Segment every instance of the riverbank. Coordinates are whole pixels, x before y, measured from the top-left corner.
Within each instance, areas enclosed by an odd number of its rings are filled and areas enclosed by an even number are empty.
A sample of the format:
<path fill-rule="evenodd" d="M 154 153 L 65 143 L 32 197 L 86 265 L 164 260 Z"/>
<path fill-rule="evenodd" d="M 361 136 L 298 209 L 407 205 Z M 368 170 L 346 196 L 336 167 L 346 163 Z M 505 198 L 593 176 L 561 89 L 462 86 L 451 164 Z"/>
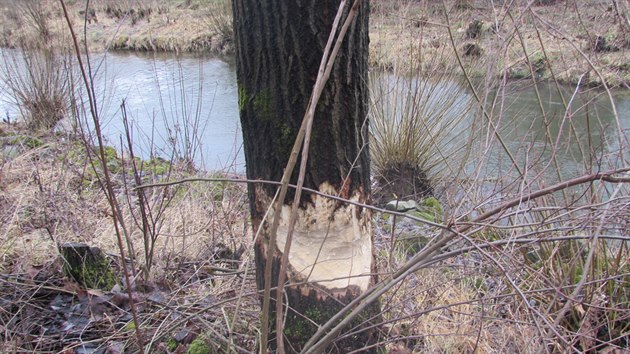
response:
<path fill-rule="evenodd" d="M 57 251 L 57 244 L 79 242 L 98 248 L 107 254 L 119 280 L 123 278 L 111 207 L 100 184 L 103 176 L 98 161 L 91 165 L 82 139 L 64 133 L 33 136 L 30 130 L 19 124 L 0 123 L 0 234 L 0 273 L 5 281 L 0 282 L 0 303 L 5 304 L 0 320 L 12 324 L 0 346 L 0 352 L 74 352 L 75 348 L 120 352 L 137 350 L 130 297 L 117 286 L 110 290 L 85 289 L 63 273 L 63 262 Z M 259 300 L 254 277 L 254 255 L 245 184 L 199 181 L 144 189 L 145 203 L 138 196 L 129 159 L 124 160 L 110 147 L 105 157 L 121 217 L 118 221 L 128 245 L 127 261 L 136 264 L 129 269 L 146 269 L 145 247 L 152 246 L 151 274 L 139 273 L 131 289 L 142 332 L 150 341 L 147 352 L 166 353 L 190 351 L 200 344 L 232 343 L 248 352 L 256 352 L 260 321 Z M 478 347 L 488 352 L 532 347 L 531 353 L 539 352 L 542 342 L 527 323 L 521 326 L 519 311 L 510 312 L 509 322 L 500 318 L 504 304 L 476 307 L 481 287 L 490 299 L 502 291 L 501 282 L 485 275 L 481 270 L 473 274 L 466 268 L 459 269 L 457 261 L 473 265 L 474 257 L 461 257 L 445 267 L 423 269 L 412 274 L 398 287 L 382 297 L 390 305 L 383 314 L 385 322 L 380 345 L 388 352 L 469 352 Z M 380 272 L 387 274 L 400 267 L 435 235 L 436 230 L 413 221 L 375 215 L 378 221 L 374 245 Z M 141 163 L 143 183 L 159 182 L 166 172 L 170 181 L 191 177 L 190 171 L 163 161 L 159 163 Z M 410 215 L 440 222 L 441 208 L 438 204 L 424 211 L 409 211 Z M 146 203 L 151 223 L 143 224 L 140 208 Z M 223 318 L 232 319 L 234 334 L 225 332 Z M 455 342 L 441 333 L 458 333 L 460 340 Z M 197 172 L 192 177 L 213 177 Z M 479 319 L 488 316 L 480 327 Z M 213 353 L 231 352 L 217 349 Z"/>
<path fill-rule="evenodd" d="M 475 0 L 448 2 L 445 9 L 440 1 L 395 1 L 372 2 L 370 58 L 372 67 L 404 73 L 458 72 L 479 78 L 510 79 L 555 79 L 563 83 L 599 86 L 605 83 L 610 87 L 630 87 L 630 18 L 627 3 L 590 0 L 581 1 L 578 8 L 573 2 L 557 1 L 537 2 L 551 4 L 526 7 L 525 1 L 517 5 L 491 5 L 490 1 Z M 90 51 L 114 50 L 165 52 L 202 52 L 229 56 L 234 51 L 229 0 L 179 0 L 166 3 L 148 0 L 129 3 L 118 0 L 98 2 L 86 12 L 84 1 L 68 1 L 68 9 L 77 32 L 82 33 L 83 24 Z M 40 5 L 27 11 L 24 4 L 3 0 L 1 4 L 0 27 L 3 46 L 18 46 L 22 43 L 33 43 L 44 34 L 52 40 L 67 40 L 66 27 L 60 6 L 54 1 L 33 2 Z"/>
<path fill-rule="evenodd" d="M 100 52 L 107 50 L 140 51 L 147 52 L 205 52 L 225 55 L 233 53 L 230 5 L 227 0 L 178 0 L 166 2 L 148 0 L 130 2 L 119 0 L 108 0 L 90 3 L 90 7 L 86 12 L 85 1 L 66 1 L 68 12 L 76 33 L 83 38 L 87 38 L 87 43 L 91 51 Z M 2 46 L 9 47 L 28 46 L 38 42 L 42 36 L 48 36 L 50 41 L 68 43 L 67 25 L 61 7 L 57 1 L 46 0 L 29 2 L 16 2 L 4 0 L 0 2 L 2 10 L 0 17 L 0 30 L 2 34 Z"/>
<path fill-rule="evenodd" d="M 406 71 L 429 74 L 433 71 L 463 73 L 484 80 L 551 79 L 555 79 L 562 83 L 599 86 L 605 83 L 610 87 L 630 87 L 630 21 L 627 3 L 615 2 L 618 7 L 613 7 L 609 1 L 587 0 L 578 2 L 566 1 L 521 1 L 511 2 L 470 0 L 451 2 L 445 8 L 441 1 L 385 2 L 374 5 L 371 30 L 371 60 L 373 66 L 389 69 L 403 67 Z"/>
<path fill-rule="evenodd" d="M 150 353 L 183 352 L 195 346 L 193 341 L 213 343 L 205 334 L 216 326 L 212 322 L 228 310 L 223 306 L 211 306 L 216 303 L 231 303 L 238 293 L 241 311 L 234 327 L 240 334 L 234 343 L 254 351 L 256 328 L 259 328 L 257 297 L 246 294 L 256 294 L 252 271 L 246 274 L 238 269 L 249 264 L 252 258 L 238 249 L 251 249 L 253 240 L 247 221 L 246 185 L 237 183 L 197 182 L 144 189 L 141 199 L 133 188 L 138 178 L 144 183 L 191 177 L 233 177 L 228 174 L 193 172 L 181 164 L 160 159 L 137 160 L 134 168 L 128 155 L 124 157 L 111 147 L 105 148 L 109 177 L 117 205 L 118 228 L 114 227 L 111 205 L 103 188 L 104 173 L 96 154 L 98 150 L 70 132 L 33 135 L 32 131 L 20 123 L 0 123 L 0 285 L 1 322 L 9 325 L 0 345 L 0 352 L 102 352 L 123 353 L 136 348 L 130 313 L 136 310 L 145 334 L 156 339 Z M 133 273 L 133 298 L 136 308 L 132 311 L 129 297 L 116 286 L 112 289 L 84 289 L 64 272 L 64 262 L 58 253 L 59 245 L 71 242 L 97 247 L 106 255 L 115 272 L 118 283 L 122 284 L 124 264 L 117 243 L 117 231 L 125 241 L 127 264 Z M 176 319 L 165 321 L 163 313 L 190 313 L 199 305 L 206 307 L 204 314 L 196 315 L 183 325 L 172 326 Z"/>

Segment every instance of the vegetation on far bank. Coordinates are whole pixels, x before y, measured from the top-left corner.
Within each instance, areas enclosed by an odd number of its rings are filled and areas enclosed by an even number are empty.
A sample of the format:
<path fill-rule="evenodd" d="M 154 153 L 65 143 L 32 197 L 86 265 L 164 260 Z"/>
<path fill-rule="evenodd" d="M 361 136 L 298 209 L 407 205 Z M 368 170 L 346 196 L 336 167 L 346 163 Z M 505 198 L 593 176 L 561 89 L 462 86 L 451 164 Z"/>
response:
<path fill-rule="evenodd" d="M 214 54 L 229 54 L 233 52 L 230 5 L 228 0 L 179 0 L 166 2 L 153 0 L 130 1 L 118 0 L 92 1 L 87 9 L 85 0 L 74 0 L 66 3 L 76 31 L 82 33 L 85 27 L 86 39 L 90 51 L 99 52 L 106 50 L 120 50 L 162 52 L 206 52 Z M 17 1 L 3 0 L 0 4 L 3 10 L 0 16 L 1 40 L 4 47 L 22 47 L 37 43 L 42 34 L 55 41 L 68 44 L 69 39 L 63 14 L 58 2 L 53 0 L 37 0 Z"/>
<path fill-rule="evenodd" d="M 425 73 L 436 71 L 448 72 L 465 70 L 468 75 L 482 79 L 519 79 L 533 77 L 538 80 L 553 79 L 565 83 L 597 86 L 605 82 L 611 87 L 630 87 L 630 9 L 627 2 L 590 0 L 580 1 L 508 1 L 467 0 L 463 1 L 395 1 L 373 2 L 373 18 L 371 30 L 371 58 L 373 66 L 387 69 L 399 66 L 408 67 L 408 71 Z M 421 58 L 410 63 L 404 58 Z"/>
<path fill-rule="evenodd" d="M 460 63 L 470 76 L 481 78 L 492 77 L 514 79 L 533 77 L 537 79 L 555 79 L 564 83 L 578 83 L 597 86 L 604 82 L 610 87 L 630 87 L 630 10 L 627 2 L 594 0 L 576 1 L 532 1 L 501 2 L 485 0 L 447 1 L 390 1 L 372 1 L 372 14 L 370 28 L 371 48 L 370 59 L 373 67 L 388 70 L 401 66 L 409 73 L 460 70 Z M 92 2 L 86 12 L 85 1 L 74 0 L 68 3 L 74 25 L 81 33 L 85 25 L 86 40 L 91 51 L 115 50 L 180 52 L 202 52 L 225 55 L 233 53 L 231 9 L 229 0 L 181 0 L 166 2 L 151 0 L 132 1 L 112 0 Z M 0 2 L 3 9 L 0 19 L 1 44 L 6 47 L 26 46 L 43 33 L 55 40 L 68 40 L 59 4 L 54 0 L 16 2 L 5 0 Z M 405 58 L 419 57 L 411 62 Z"/>

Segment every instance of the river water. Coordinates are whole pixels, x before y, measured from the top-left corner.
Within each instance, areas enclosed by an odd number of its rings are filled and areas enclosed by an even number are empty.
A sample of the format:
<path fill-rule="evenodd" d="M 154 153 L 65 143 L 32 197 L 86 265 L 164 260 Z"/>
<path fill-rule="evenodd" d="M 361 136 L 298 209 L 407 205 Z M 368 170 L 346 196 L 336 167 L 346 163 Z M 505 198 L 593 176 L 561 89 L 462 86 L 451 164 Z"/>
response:
<path fill-rule="evenodd" d="M 176 58 L 169 56 L 155 57 L 151 55 L 123 54 L 109 54 L 107 60 L 109 82 L 107 87 L 109 100 L 104 108 L 105 116 L 109 118 L 106 128 L 106 135 L 111 138 L 116 138 L 123 129 L 120 118 L 120 103 L 124 100 L 130 118 L 136 125 L 136 135 L 140 138 L 138 144 L 146 155 L 149 146 L 154 146 L 160 156 L 168 158 L 175 152 L 175 156 L 192 159 L 201 168 L 213 170 L 230 169 L 234 171 L 244 171 L 244 159 L 242 151 L 242 138 L 240 128 L 235 68 L 233 64 L 217 58 L 196 58 L 192 57 Z"/>
<path fill-rule="evenodd" d="M 612 91 L 610 96 L 603 89 L 565 86 L 558 87 L 551 83 L 537 84 L 536 90 L 530 82 L 510 83 L 504 91 L 494 92 L 490 95 L 497 95 L 493 106 L 489 98 L 486 106 L 491 113 L 493 125 L 485 121 L 485 138 L 495 142 L 490 150 L 488 166 L 497 169 L 511 163 L 506 150 L 512 154 L 523 172 L 527 169 L 535 169 L 528 174 L 551 173 L 564 180 L 587 173 L 629 166 L 630 162 L 630 94 L 629 90 Z M 499 136 L 504 140 L 506 147 L 497 142 Z M 493 126 L 497 126 L 500 134 L 493 134 Z"/>
<path fill-rule="evenodd" d="M 91 58 L 100 115 L 106 137 L 110 145 L 119 146 L 124 130 L 120 106 L 123 101 L 133 128 L 134 150 L 143 157 L 158 156 L 168 159 L 172 156 L 191 159 L 202 169 L 244 172 L 244 161 L 238 113 L 238 93 L 234 63 L 229 59 L 132 53 L 109 53 Z M 554 146 L 561 152 L 554 155 L 567 177 L 573 176 L 587 166 L 602 167 L 603 161 L 612 161 L 613 166 L 627 165 L 617 153 L 620 146 L 626 146 L 630 130 L 630 90 L 617 90 L 613 94 L 617 115 L 613 114 L 609 98 L 603 91 L 592 89 L 575 96 L 572 87 L 563 88 L 564 103 L 555 86 L 550 84 L 539 85 L 538 95 L 530 84 L 509 84 L 504 91 L 493 92 L 485 99 L 490 121 L 478 113 L 480 121 L 475 128 L 481 133 L 474 154 L 487 156 L 489 163 L 482 175 L 491 176 L 507 165 L 506 149 L 516 156 L 517 163 L 527 167 L 527 161 L 542 156 L 549 160 Z M 0 113 L 5 118 L 13 119 L 20 115 L 10 92 L 4 84 L 0 94 Z M 475 106 L 471 91 L 462 86 L 449 85 L 451 92 L 439 93 L 464 97 Z M 19 55 L 19 52 L 3 49 L 3 55 Z M 498 136 L 505 142 L 505 149 L 497 140 Z M 543 118 L 538 96 L 547 119 Z M 473 173 L 475 164 L 468 166 Z"/>

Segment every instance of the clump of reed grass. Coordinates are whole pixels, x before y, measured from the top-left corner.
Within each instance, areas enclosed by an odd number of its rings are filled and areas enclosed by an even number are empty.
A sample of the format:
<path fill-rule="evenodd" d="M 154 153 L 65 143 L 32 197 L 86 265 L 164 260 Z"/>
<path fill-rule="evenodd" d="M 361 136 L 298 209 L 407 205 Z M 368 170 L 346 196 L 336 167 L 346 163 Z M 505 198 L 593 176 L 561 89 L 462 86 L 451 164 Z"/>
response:
<path fill-rule="evenodd" d="M 13 13 L 10 17 L 20 29 L 18 36 L 18 45 L 20 49 L 14 50 L 8 49 L 2 51 L 0 75 L 12 102 L 17 105 L 22 119 L 28 128 L 34 131 L 43 131 L 51 129 L 66 116 L 72 84 L 71 63 L 68 56 L 64 55 L 63 51 L 65 46 L 58 36 L 54 34 L 51 18 L 53 9 L 42 1 L 26 0 L 11 4 L 8 11 Z"/>
<path fill-rule="evenodd" d="M 472 122 L 468 114 L 471 108 L 469 96 L 460 94 L 463 90 L 455 77 L 435 74 L 428 78 L 403 76 L 397 72 L 392 73 L 378 73 L 371 76 L 372 100 L 370 110 L 371 154 L 375 177 L 383 184 L 391 184 L 397 186 L 393 189 L 399 197 L 418 195 L 431 194 L 433 188 L 431 180 L 436 183 L 449 171 L 454 173 L 461 166 L 462 158 L 467 146 L 467 139 L 464 135 L 466 125 Z"/>
<path fill-rule="evenodd" d="M 39 49 L 29 50 L 25 49 L 20 52 L 3 52 L 3 68 L 2 77 L 13 100 L 17 105 L 26 124 L 32 131 L 43 131 L 52 129 L 66 116 L 71 88 L 71 77 L 68 58 L 60 55 L 51 49 Z"/>

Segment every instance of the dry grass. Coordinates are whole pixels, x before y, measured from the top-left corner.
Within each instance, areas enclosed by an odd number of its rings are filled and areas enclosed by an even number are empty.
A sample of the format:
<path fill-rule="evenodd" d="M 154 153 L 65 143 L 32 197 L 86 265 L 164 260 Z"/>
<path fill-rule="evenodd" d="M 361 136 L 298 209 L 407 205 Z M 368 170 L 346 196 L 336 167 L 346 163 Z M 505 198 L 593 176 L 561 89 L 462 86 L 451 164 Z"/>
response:
<path fill-rule="evenodd" d="M 68 1 L 67 5 L 76 31 L 82 34 L 84 25 L 90 51 L 97 52 L 109 49 L 144 51 L 191 52 L 210 52 L 216 54 L 232 53 L 232 38 L 226 38 L 225 23 L 231 23 L 231 14 L 217 13 L 212 17 L 214 21 L 208 22 L 210 8 L 216 10 L 229 11 L 229 7 L 216 4 L 223 1 L 205 0 L 188 1 L 184 0 L 165 2 L 149 0 L 134 1 L 111 0 L 91 3 L 91 8 L 86 12 L 84 1 Z M 6 9 L 0 17 L 0 28 L 5 46 L 17 46 L 21 43 L 35 42 L 40 36 L 39 26 L 22 26 L 28 20 L 13 1 L 1 4 Z M 52 40 L 69 45 L 66 25 L 58 1 L 46 0 L 41 2 L 42 18 L 47 18 L 47 24 Z"/>
<path fill-rule="evenodd" d="M 433 187 L 445 180 L 451 180 L 461 171 L 468 152 L 471 136 L 470 132 L 473 120 L 471 111 L 473 106 L 471 97 L 461 94 L 464 86 L 461 82 L 461 77 L 433 72 L 426 75 L 406 76 L 397 70 L 392 73 L 376 73 L 371 76 L 370 139 L 373 177 L 379 182 L 378 189 L 375 193 L 375 201 L 384 197 L 386 202 L 393 199 L 405 200 L 432 193 Z M 413 62 L 415 58 L 400 57 L 400 62 Z"/>
<path fill-rule="evenodd" d="M 595 180 L 531 200 L 530 194 L 553 184 L 539 172 L 553 172 L 553 163 L 541 164 L 530 137 L 521 137 L 518 154 L 527 174 L 522 178 L 509 168 L 490 178 L 481 174 L 448 179 L 439 194 L 446 214 L 440 217 L 451 229 L 464 230 L 434 255 L 436 261 L 409 275 L 381 298 L 384 323 L 381 344 L 394 353 L 482 352 L 487 353 L 589 350 L 626 350 L 628 346 L 629 301 L 628 224 L 630 216 L 628 184 Z M 80 240 L 108 251 L 117 271 L 121 271 L 109 206 L 80 145 L 62 136 L 43 136 L 44 145 L 24 150 L 16 157 L 3 159 L 0 168 L 0 235 L 1 252 L 0 301 L 10 309 L 0 313 L 0 325 L 5 334 L 2 352 L 63 350 L 98 335 L 96 343 L 106 349 L 118 342 L 131 349 L 135 345 L 124 303 L 116 305 L 124 310 L 107 307 L 106 316 L 97 318 L 78 340 L 45 335 L 29 324 L 65 314 L 50 310 L 52 296 L 69 296 L 68 302 L 85 303 L 86 298 L 115 303 L 111 294 L 87 294 L 61 275 L 55 243 Z M 149 205 L 157 206 L 162 199 L 172 201 L 161 210 L 153 269 L 148 277 L 137 279 L 134 290 L 139 297 L 141 327 L 153 350 L 166 353 L 169 340 L 187 331 L 220 347 L 216 351 L 227 352 L 229 346 L 255 351 L 260 312 L 253 279 L 251 236 L 248 222 L 246 196 L 243 184 L 195 183 L 148 189 Z M 398 74 L 407 70 L 422 75 L 432 70 L 449 71 L 459 66 L 444 36 L 444 13 L 431 1 L 404 2 L 376 3 L 373 37 L 373 65 Z M 471 1 L 471 10 L 450 13 L 457 49 L 463 44 L 468 23 L 478 15 L 485 22 L 500 18 L 505 21 L 501 31 L 504 47 L 498 47 L 487 30 L 476 42 L 488 49 L 478 58 L 464 58 L 463 66 L 472 74 L 486 72 L 513 77 L 526 64 L 538 51 L 535 27 L 539 15 L 563 25 L 576 19 L 563 3 L 542 13 L 513 11 L 513 20 L 504 13 L 490 19 L 482 1 Z M 382 280 L 405 264 L 411 255 L 403 242 L 393 243 L 391 237 L 401 240 L 407 231 L 421 231 L 428 242 L 438 238 L 439 229 L 400 221 L 395 230 L 382 226 L 384 218 L 375 218 L 380 225 L 376 237 L 378 268 Z M 571 81 L 570 69 L 579 73 L 606 67 L 584 68 L 580 60 L 598 58 L 615 62 L 624 51 L 581 54 L 588 40 L 575 37 L 571 49 L 552 35 L 542 41 L 548 51 L 561 50 L 564 59 L 547 62 L 561 81 Z M 113 181 L 138 264 L 143 263 L 143 236 L 137 218 L 137 203 L 129 181 L 119 169 Z M 578 169 L 576 178 L 593 168 L 627 168 L 626 137 L 608 137 L 619 150 L 602 152 L 617 157 L 618 166 L 601 165 L 597 150 Z M 611 20 L 603 8 L 596 4 L 581 13 L 583 22 Z M 474 160 L 475 168 L 482 171 L 496 142 L 489 138 Z M 476 218 L 513 197 L 519 202 L 486 218 Z M 171 179 L 191 176 L 191 169 L 177 167 Z M 498 122 L 505 112 L 492 106 L 489 121 Z M 241 262 L 233 262 L 229 253 L 244 248 Z M 524 33 L 524 46 L 516 40 L 515 22 Z M 15 126 L 2 125 L 0 132 L 14 135 Z M 494 75 L 483 83 L 488 91 L 494 86 Z M 487 137 L 493 136 L 491 126 L 482 126 Z M 606 77 L 613 83 L 623 71 Z M 188 348 L 190 342 L 180 341 L 180 350 Z M 37 309 L 48 309 L 37 318 Z M 600 28 L 583 26 L 596 33 Z M 548 27 L 540 35 L 552 34 Z M 165 177 L 149 175 L 155 181 Z"/>
<path fill-rule="evenodd" d="M 525 6 L 527 1 L 506 2 L 493 8 L 487 0 L 469 1 L 470 7 L 457 8 L 454 1 L 445 1 L 449 17 L 448 23 L 442 1 L 426 1 L 390 0 L 374 3 L 370 28 L 370 61 L 372 66 L 387 69 L 401 66 L 408 71 L 426 71 L 449 72 L 457 67 L 456 56 L 449 38 L 447 23 L 453 32 L 455 47 L 470 74 L 477 77 L 498 77 L 523 78 L 531 75 L 530 64 L 535 74 L 544 78 L 557 77 L 561 82 L 574 83 L 583 73 L 588 72 L 587 83 L 594 85 L 601 84 L 602 79 L 612 87 L 627 85 L 630 80 L 630 70 L 627 59 L 630 42 L 630 29 L 626 22 L 630 12 L 625 2 L 615 2 L 616 6 L 611 6 L 610 2 L 597 0 L 556 2 L 550 5 Z M 92 51 L 111 49 L 144 51 L 207 52 L 225 54 L 233 52 L 230 25 L 232 16 L 225 0 L 180 0 L 166 3 L 150 0 L 135 1 L 109 0 L 97 3 L 86 15 L 83 1 L 70 2 L 70 8 L 77 31 L 86 24 L 87 41 Z M 5 9 L 0 16 L 0 28 L 5 46 L 15 46 L 22 42 L 34 41 L 43 31 L 25 13 L 14 8 L 14 2 L 6 1 L 0 3 Z M 67 41 L 65 27 L 58 4 L 51 0 L 41 1 L 49 32 L 53 40 Z M 472 38 L 467 34 L 468 28 L 476 20 L 481 22 L 480 36 Z M 481 50 L 480 56 L 465 56 L 466 45 L 477 44 Z M 598 69 L 601 77 L 591 70 L 589 61 Z M 408 62 L 401 62 L 401 58 L 418 58 Z M 595 51 L 599 38 L 601 51 Z"/>
<path fill-rule="evenodd" d="M 503 353 L 507 352 L 538 353 L 544 350 L 544 340 L 536 330 L 535 324 L 518 305 L 518 300 L 512 296 L 506 296 L 506 285 L 492 265 L 482 266 L 483 261 L 478 255 L 466 254 L 416 272 L 409 276 L 395 288 L 382 297 L 381 302 L 384 315 L 384 335 L 383 341 L 390 352 L 399 353 Z M 379 250 L 379 268 L 382 272 L 393 271 L 404 265 L 409 256 L 407 246 L 401 241 L 397 242 L 393 252 L 393 257 L 390 257 L 390 235 L 379 232 L 377 238 L 381 241 L 376 245 Z M 424 234 L 429 238 L 433 237 L 436 230 L 427 229 Z M 399 241 L 404 232 L 396 236 Z"/>
<path fill-rule="evenodd" d="M 505 2 L 504 6 L 496 2 L 493 9 L 490 1 L 480 0 L 470 1 L 471 7 L 463 9 L 455 8 L 452 1 L 445 1 L 446 13 L 441 1 L 400 1 L 381 2 L 374 6 L 371 29 L 371 45 L 370 54 L 372 65 L 388 69 L 400 64 L 400 57 L 409 58 L 413 55 L 421 59 L 410 61 L 407 65 L 408 70 L 416 71 L 420 68 L 431 71 L 448 72 L 456 65 L 456 59 L 447 28 L 449 23 L 454 37 L 454 45 L 468 72 L 477 77 L 496 77 L 523 78 L 531 75 L 530 64 L 538 77 L 547 78 L 554 76 L 562 82 L 575 83 L 582 73 L 591 72 L 586 82 L 593 85 L 601 84 L 602 80 L 590 67 L 589 61 L 601 72 L 603 79 L 611 87 L 628 85 L 630 81 L 630 71 L 627 60 L 629 47 L 630 29 L 625 23 L 629 12 L 627 5 L 618 2 L 619 8 L 611 7 L 610 2 L 593 0 L 583 1 L 563 1 L 550 5 L 525 7 L 527 1 Z M 471 38 L 467 34 L 468 28 L 476 20 L 482 22 L 479 37 Z M 464 54 L 466 44 L 475 44 L 481 48 L 480 56 Z M 605 38 L 610 50 L 594 51 L 598 37 Z"/>
<path fill-rule="evenodd" d="M 163 351 L 169 340 L 179 333 L 184 322 L 192 337 L 199 335 L 225 348 L 228 342 L 253 350 L 255 343 L 258 303 L 251 267 L 248 274 L 224 275 L 220 269 L 246 270 L 251 261 L 251 238 L 247 221 L 246 196 L 242 185 L 197 182 L 165 189 L 155 188 L 150 196 L 159 198 L 165 193 L 175 197 L 164 213 L 151 278 L 139 283 L 137 289 L 143 333 L 154 338 L 153 349 Z M 52 288 L 55 295 L 64 288 L 83 296 L 68 280 L 61 277 L 54 242 L 80 241 L 100 247 L 113 257 L 114 264 L 118 264 L 114 233 L 107 202 L 90 172 L 78 143 L 49 136 L 43 138 L 45 145 L 29 150 L 2 165 L 2 219 L 6 220 L 1 229 L 3 252 L 2 274 L 33 276 L 38 285 Z M 536 353 L 541 343 L 530 322 L 520 319 L 522 312 L 500 297 L 504 289 L 497 286 L 481 294 L 477 281 L 488 277 L 484 270 L 471 267 L 468 258 L 464 257 L 438 267 L 423 270 L 408 277 L 401 286 L 384 297 L 383 303 L 387 324 L 382 341 L 388 348 L 432 353 L 480 351 L 496 353 L 527 348 Z M 108 308 L 107 313 L 120 324 L 108 325 L 99 320 L 86 330 L 84 338 L 97 334 L 102 339 L 95 343 L 105 347 L 118 343 L 133 347 L 134 340 L 122 314 Z M 114 180 L 134 242 L 139 264 L 142 260 L 140 229 L 133 222 L 122 180 L 118 174 Z M 385 272 L 401 265 L 406 260 L 406 251 L 395 249 L 393 264 L 388 264 L 387 234 L 379 234 L 383 249 L 380 269 Z M 13 312 L 19 318 L 37 320 L 30 311 L 37 306 L 49 306 L 45 300 L 25 300 L 23 306 Z M 39 349 L 73 347 L 72 343 L 55 336 L 42 336 Z M 32 348 L 17 331 L 11 334 L 5 348 Z M 32 285 L 25 279 L 3 288 L 3 295 L 8 291 L 32 292 Z M 234 269 L 227 250 L 235 251 L 242 246 L 247 250 L 241 263 Z M 59 316 L 53 311 L 45 311 L 42 316 Z M 32 328 L 14 327 L 24 331 L 36 331 Z M 224 331 L 233 322 L 233 332 Z M 172 178 L 184 177 L 176 173 Z M 13 129 L 2 127 L 5 132 Z"/>
<path fill-rule="evenodd" d="M 479 300 L 479 293 L 464 279 L 454 279 L 454 274 L 446 274 L 444 269 L 436 268 L 419 272 L 411 278 L 404 288 L 396 293 L 401 305 L 406 304 L 403 311 L 391 311 L 393 320 L 410 316 L 407 320 L 397 320 L 396 325 L 392 326 L 389 335 L 399 343 L 405 343 L 408 348 L 427 353 L 455 353 L 472 352 L 495 353 L 517 351 L 534 353 L 539 351 L 532 347 L 530 351 L 523 351 L 522 344 L 533 341 L 538 342 L 529 324 L 512 324 L 498 317 L 494 305 Z"/>
<path fill-rule="evenodd" d="M 0 315 L 0 324 L 5 332 L 4 349 L 8 352 L 61 350 L 76 346 L 72 339 L 77 334 L 71 329 L 63 330 L 63 324 L 52 320 L 65 314 L 64 306 L 86 296 L 68 279 L 63 277 L 56 245 L 65 242 L 83 242 L 100 248 L 108 254 L 116 267 L 120 267 L 113 226 L 108 203 L 87 164 L 82 144 L 59 136 L 48 135 L 40 137 L 44 145 L 30 149 L 25 147 L 23 152 L 14 158 L 4 158 L 0 170 L 2 185 L 0 192 L 0 230 L 1 258 L 0 296 L 4 302 L 13 300 L 14 293 L 31 293 L 42 287 L 49 289 L 43 296 L 23 299 L 19 307 L 10 307 Z M 227 185 L 220 183 L 194 183 L 181 186 L 153 188 L 146 193 L 152 201 L 168 197 L 173 199 L 161 216 L 152 274 L 137 279 L 133 289 L 138 296 L 143 333 L 154 338 L 153 348 L 163 348 L 183 327 L 191 332 L 190 339 L 202 334 L 210 341 L 227 348 L 229 342 L 253 349 L 258 302 L 251 268 L 252 256 L 249 252 L 234 254 L 251 249 L 252 238 L 247 223 L 246 196 L 243 184 Z M 107 305 L 105 311 L 115 323 L 108 324 L 99 319 L 92 322 L 79 337 L 85 340 L 94 336 L 101 337 L 93 344 L 107 349 L 113 343 L 133 341 L 132 331 L 124 330 L 126 314 Z M 128 195 L 122 175 L 117 173 L 114 182 L 136 252 L 136 266 L 144 262 L 142 250 L 143 235 L 134 220 L 138 211 L 134 195 Z M 97 292 L 86 295 L 93 301 L 103 301 L 107 304 L 117 303 L 115 298 L 125 294 L 115 292 L 103 294 Z M 48 335 L 24 323 L 41 323 L 48 322 L 52 332 Z M 50 311 L 50 301 L 63 301 L 62 309 Z M 15 125 L 1 127 L 3 133 L 16 133 Z M 175 169 L 170 178 L 182 178 L 186 172 Z M 29 335 L 41 336 L 37 343 L 26 340 Z M 32 312 L 39 306 L 49 309 L 42 312 Z M 190 342 L 179 342 L 185 348 Z M 118 306 L 126 309 L 126 303 Z"/>
<path fill-rule="evenodd" d="M 11 221 L 2 225 L 3 241 L 13 240 L 25 246 L 31 244 L 31 249 L 15 248 L 17 255 L 23 252 L 25 257 L 46 258 L 50 256 L 51 242 L 86 242 L 111 252 L 116 252 L 113 227 L 109 215 L 108 205 L 97 184 L 93 173 L 82 155 L 82 146 L 77 142 L 58 141 L 54 138 L 41 147 L 30 150 L 3 165 L 4 198 L 7 208 L 3 209 L 4 219 Z M 201 183 L 193 183 L 185 186 L 161 187 L 148 193 L 150 199 L 156 200 L 169 196 L 174 199 L 164 213 L 160 231 L 161 236 L 157 253 L 164 256 L 173 253 L 185 258 L 202 259 L 212 256 L 214 247 L 221 242 L 235 251 L 245 242 L 244 246 L 248 246 L 246 223 L 247 218 L 244 188 L 240 185 L 229 185 Z M 115 182 L 121 203 L 125 208 L 126 224 L 134 225 L 133 216 L 137 211 L 124 200 L 129 197 L 122 176 L 117 175 Z M 137 250 L 143 240 L 136 228 L 131 235 Z M 171 175 L 172 179 L 182 178 L 182 174 L 176 172 Z M 42 239 L 41 232 L 52 234 Z M 33 253 L 36 248 L 43 251 Z"/>

